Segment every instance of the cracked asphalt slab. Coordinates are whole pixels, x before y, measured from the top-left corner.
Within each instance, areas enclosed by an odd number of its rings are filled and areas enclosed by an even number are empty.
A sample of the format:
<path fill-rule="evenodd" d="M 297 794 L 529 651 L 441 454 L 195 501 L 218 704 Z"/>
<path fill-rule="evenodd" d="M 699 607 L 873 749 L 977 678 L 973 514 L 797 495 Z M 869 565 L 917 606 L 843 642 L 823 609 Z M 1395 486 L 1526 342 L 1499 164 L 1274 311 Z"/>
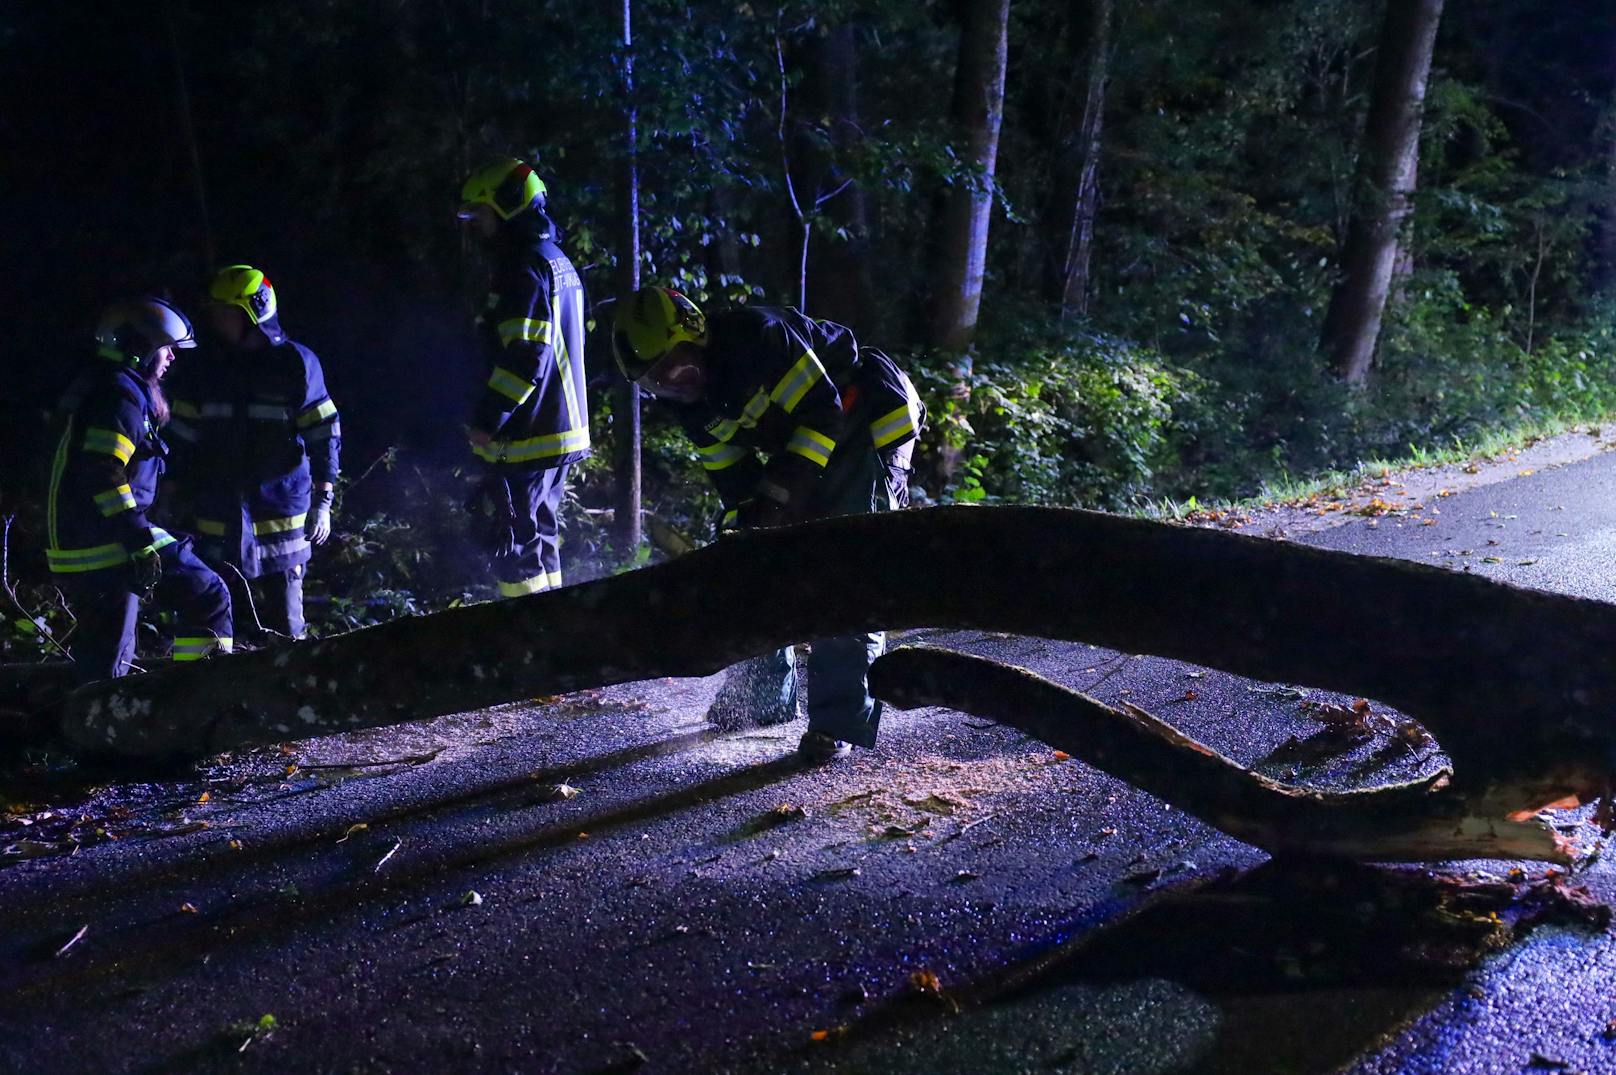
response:
<path fill-rule="evenodd" d="M 887 713 L 880 749 L 832 766 L 805 769 L 791 757 L 800 724 L 720 735 L 701 720 L 719 678 L 642 683 L 233 755 L 158 782 L 13 774 L 0 781 L 0 806 L 36 822 L 0 832 L 0 845 L 72 820 L 85 845 L 70 855 L 40 845 L 0 875 L 0 1072 L 391 1071 L 1302 1072 L 1520 1072 L 1535 1058 L 1583 1071 L 1616 1071 L 1610 936 L 1549 925 L 1489 954 L 1442 950 L 1444 934 L 1319 871 L 1289 869 L 1163 803 L 1003 726 L 942 709 Z M 1386 497 L 1391 511 L 1300 536 L 1319 546 L 1411 559 L 1610 600 L 1616 463 L 1608 453 L 1445 496 Z M 1271 776 L 1339 787 L 1384 782 L 1440 763 L 1376 740 L 1345 752 L 1322 750 L 1295 693 L 1184 664 L 994 633 L 917 631 L 895 641 L 946 645 L 1016 663 L 1111 702 L 1130 701 Z M 1602 859 L 1578 875 L 1599 897 L 1616 901 L 1616 882 Z M 1448 872 L 1502 877 L 1512 863 L 1467 863 Z"/>

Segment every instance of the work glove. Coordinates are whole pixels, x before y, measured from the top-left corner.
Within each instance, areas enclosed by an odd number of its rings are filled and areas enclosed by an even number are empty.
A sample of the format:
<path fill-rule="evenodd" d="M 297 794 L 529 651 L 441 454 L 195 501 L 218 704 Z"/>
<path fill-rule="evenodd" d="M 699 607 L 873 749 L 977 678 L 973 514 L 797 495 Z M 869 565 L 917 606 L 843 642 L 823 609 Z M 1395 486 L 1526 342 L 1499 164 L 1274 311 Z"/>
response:
<path fill-rule="evenodd" d="M 311 543 L 321 546 L 331 535 L 331 513 L 334 496 L 333 489 L 322 488 L 316 490 L 306 526 L 306 535 Z"/>
<path fill-rule="evenodd" d="M 143 603 L 151 600 L 162 577 L 163 571 L 162 560 L 156 549 L 148 546 L 134 552 L 131 558 L 131 565 L 133 589 Z"/>

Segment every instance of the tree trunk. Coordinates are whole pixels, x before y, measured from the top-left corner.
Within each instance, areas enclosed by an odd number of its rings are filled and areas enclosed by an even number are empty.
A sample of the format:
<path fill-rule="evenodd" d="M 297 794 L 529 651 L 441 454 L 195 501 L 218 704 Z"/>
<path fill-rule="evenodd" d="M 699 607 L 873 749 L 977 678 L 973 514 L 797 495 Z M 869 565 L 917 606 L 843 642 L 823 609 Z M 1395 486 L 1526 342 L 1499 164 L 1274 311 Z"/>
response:
<path fill-rule="evenodd" d="M 1222 831 L 1273 854 L 1298 853 L 1377 861 L 1422 861 L 1474 858 L 1525 858 L 1568 863 L 1572 848 L 1551 829 L 1535 822 L 1513 821 L 1492 811 L 1490 802 L 1441 791 L 1447 775 L 1363 791 L 1328 792 L 1281 784 L 1245 768 L 1132 705 L 1121 711 L 1020 668 L 957 652 L 925 646 L 899 649 L 878 660 L 871 672 L 872 689 L 885 700 L 909 708 L 939 705 L 1004 722 L 1190 813 Z"/>
<path fill-rule="evenodd" d="M 1605 298 L 1616 297 L 1616 103 L 1612 104 L 1596 130 L 1596 135 L 1602 147 L 1604 161 L 1602 199 L 1597 211 L 1594 232 L 1592 282 L 1594 295 Z"/>
<path fill-rule="evenodd" d="M 1085 36 L 1079 68 L 1084 81 L 1083 107 L 1076 113 L 1077 123 L 1062 134 L 1063 160 L 1058 172 L 1063 190 L 1070 191 L 1071 215 L 1059 271 L 1052 290 L 1060 308 L 1061 320 L 1087 315 L 1088 309 L 1094 225 L 1100 202 L 1099 172 L 1114 0 L 1089 0 L 1087 25 L 1074 31 Z"/>
<path fill-rule="evenodd" d="M 1409 213 L 1417 176 L 1419 138 L 1425 93 L 1443 0 L 1410 0 L 1388 4 L 1376 64 L 1376 74 L 1363 140 L 1350 223 L 1342 260 L 1342 275 L 1334 293 L 1324 326 L 1323 347 L 1336 374 L 1350 384 L 1365 383 L 1375 351 L 1397 261 L 1400 235 Z"/>
<path fill-rule="evenodd" d="M 633 382 L 619 384 L 614 394 L 613 429 L 615 492 L 614 537 L 620 560 L 632 563 L 641 545 L 641 438 L 639 389 Z M 640 287 L 640 260 L 637 109 L 633 73 L 632 0 L 623 0 L 622 18 L 623 48 L 622 85 L 624 96 L 624 152 L 621 178 L 621 233 L 618 246 L 618 293 L 620 302 Z"/>
<path fill-rule="evenodd" d="M 814 316 L 826 318 L 868 333 L 878 311 L 871 260 L 868 200 L 860 183 L 838 178 L 832 161 L 823 161 L 820 170 L 831 180 L 819 179 L 814 186 L 822 193 L 836 192 L 825 202 L 825 211 L 847 238 L 824 241 L 808 275 L 808 307 Z M 831 148 L 838 157 L 845 154 L 863 141 L 858 94 L 858 51 L 855 31 L 848 26 L 832 30 L 819 42 L 808 88 L 815 109 L 829 120 Z"/>
<path fill-rule="evenodd" d="M 1007 62 L 1009 0 L 967 0 L 961 33 L 951 113 L 959 161 L 977 174 L 956 180 L 945 201 L 940 227 L 939 253 L 934 281 L 931 343 L 944 350 L 963 353 L 971 346 L 976 332 L 983 284 L 997 150 L 1003 110 Z"/>
<path fill-rule="evenodd" d="M 1607 656 L 1616 631 L 1616 605 L 1515 587 L 1411 562 L 1362 557 L 1282 542 L 1072 510 L 956 507 L 832 519 L 736 536 L 665 564 L 529 597 L 412 617 L 334 637 L 84 687 L 65 702 L 61 730 L 79 748 L 137 758 L 184 756 L 432 717 L 521 699 L 634 680 L 712 674 L 744 658 L 805 638 L 920 626 L 986 629 L 1077 641 L 1189 661 L 1269 682 L 1291 682 L 1368 696 L 1418 719 L 1435 734 L 1455 766 L 1447 796 L 1472 831 L 1502 831 L 1507 816 L 1573 795 L 1586 801 L 1607 791 L 1616 754 L 1616 665 Z M 1251 839 L 1276 820 L 1264 814 L 1251 820 Z M 689 631 L 693 614 L 713 627 Z M 1205 752 L 1184 740 L 1175 749 Z"/>
<path fill-rule="evenodd" d="M 173 63 L 178 111 L 187 147 L 194 195 L 197 207 L 205 271 L 211 274 L 217 264 L 206 186 L 199 143 L 196 132 L 177 25 L 172 8 L 172 0 L 163 0 L 163 15 Z"/>

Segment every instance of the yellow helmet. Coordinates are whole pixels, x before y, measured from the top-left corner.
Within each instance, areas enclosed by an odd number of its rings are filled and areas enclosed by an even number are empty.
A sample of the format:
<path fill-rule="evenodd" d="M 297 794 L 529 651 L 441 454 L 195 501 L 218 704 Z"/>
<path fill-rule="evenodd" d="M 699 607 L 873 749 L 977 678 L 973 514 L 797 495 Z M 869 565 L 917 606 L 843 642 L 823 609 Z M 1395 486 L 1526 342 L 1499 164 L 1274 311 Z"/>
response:
<path fill-rule="evenodd" d="M 530 165 L 519 159 L 508 158 L 495 161 L 473 173 L 464 183 L 461 193 L 462 204 L 461 217 L 465 220 L 469 206 L 486 205 L 493 209 L 501 220 L 507 220 L 531 207 L 543 208 L 547 194 L 546 186 Z"/>
<path fill-rule="evenodd" d="M 686 296 L 670 288 L 648 286 L 618 303 L 614 317 L 613 348 L 617 362 L 626 379 L 637 382 L 662 358 L 678 344 L 686 342 L 705 344 L 707 340 L 705 317 L 700 309 Z"/>
<path fill-rule="evenodd" d="M 282 343 L 286 338 L 278 323 L 278 303 L 272 284 L 262 271 L 248 265 L 239 264 L 223 268 L 216 273 L 209 289 L 209 296 L 213 302 L 237 307 L 245 313 L 251 323 L 259 328 L 273 346 Z"/>

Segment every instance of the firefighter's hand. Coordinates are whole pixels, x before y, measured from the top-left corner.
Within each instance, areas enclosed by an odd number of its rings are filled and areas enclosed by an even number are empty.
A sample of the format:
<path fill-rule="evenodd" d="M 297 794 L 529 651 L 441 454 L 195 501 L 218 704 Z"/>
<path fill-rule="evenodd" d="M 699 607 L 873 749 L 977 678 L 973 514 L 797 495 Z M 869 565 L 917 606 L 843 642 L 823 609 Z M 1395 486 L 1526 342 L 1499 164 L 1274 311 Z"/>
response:
<path fill-rule="evenodd" d="M 317 490 L 306 527 L 306 536 L 313 545 L 321 545 L 329 539 L 331 532 L 331 514 L 334 492 L 329 488 L 322 488 Z"/>
<path fill-rule="evenodd" d="M 467 439 L 474 447 L 486 447 L 492 442 L 493 436 L 488 430 L 472 427 L 467 429 Z"/>
<path fill-rule="evenodd" d="M 163 567 L 161 558 L 156 549 L 148 546 L 135 552 L 131 558 L 131 566 L 133 589 L 143 602 L 151 600 L 162 577 Z"/>

